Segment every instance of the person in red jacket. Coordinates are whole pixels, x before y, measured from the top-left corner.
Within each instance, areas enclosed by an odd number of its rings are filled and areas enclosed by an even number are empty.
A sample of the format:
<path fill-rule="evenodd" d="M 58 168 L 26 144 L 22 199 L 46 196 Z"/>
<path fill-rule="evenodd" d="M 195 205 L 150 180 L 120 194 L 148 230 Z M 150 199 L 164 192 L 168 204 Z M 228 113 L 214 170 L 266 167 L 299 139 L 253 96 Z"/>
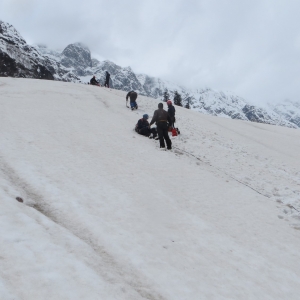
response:
<path fill-rule="evenodd" d="M 150 123 L 150 126 L 155 123 L 156 123 L 157 127 L 157 130 L 159 138 L 160 144 L 160 148 L 165 148 L 165 141 L 167 145 L 167 149 L 170 150 L 172 149 L 172 143 L 170 139 L 168 133 L 168 128 L 170 123 L 171 125 L 171 120 L 169 115 L 168 112 L 163 109 L 163 103 L 159 103 L 158 106 L 158 110 L 155 110 L 153 117 Z"/>
<path fill-rule="evenodd" d="M 167 101 L 168 109 L 168 113 L 171 119 L 171 122 L 170 127 L 171 125 L 173 129 L 174 128 L 175 118 L 175 108 L 172 104 L 172 101 L 170 100 Z"/>

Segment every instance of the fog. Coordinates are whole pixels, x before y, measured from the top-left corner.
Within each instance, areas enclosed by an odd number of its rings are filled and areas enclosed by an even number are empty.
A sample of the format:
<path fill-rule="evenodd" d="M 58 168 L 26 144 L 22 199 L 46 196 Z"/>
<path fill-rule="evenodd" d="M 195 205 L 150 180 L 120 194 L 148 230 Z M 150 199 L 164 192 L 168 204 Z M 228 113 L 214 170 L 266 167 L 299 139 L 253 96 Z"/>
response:
<path fill-rule="evenodd" d="M 299 15 L 300 5 L 299 1 L 257 0 L 250 1 L 226 0 L 222 1 L 210 0 L 185 1 L 179 0 L 166 1 L 148 0 L 140 1 L 134 0 L 125 2 L 120 0 L 102 1 L 91 0 L 86 2 L 75 0 L 53 1 L 23 0 L 2 0 L 0 4 L 0 19 L 13 25 L 29 44 L 42 43 L 53 49 L 64 49 L 69 43 L 82 42 L 90 48 L 92 56 L 101 60 L 108 59 L 124 67 L 131 66 L 134 71 L 169 80 L 190 88 L 208 87 L 219 90 L 229 90 L 256 104 L 281 101 L 285 99 L 300 101 L 299 73 L 300 27 Z"/>

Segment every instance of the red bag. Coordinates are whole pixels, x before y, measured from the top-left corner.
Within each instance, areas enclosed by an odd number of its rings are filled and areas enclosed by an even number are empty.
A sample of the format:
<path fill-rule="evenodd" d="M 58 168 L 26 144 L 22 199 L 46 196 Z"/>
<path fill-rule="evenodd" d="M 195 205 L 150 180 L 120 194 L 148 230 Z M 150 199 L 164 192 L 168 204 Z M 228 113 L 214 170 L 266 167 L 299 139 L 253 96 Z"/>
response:
<path fill-rule="evenodd" d="M 178 134 L 176 128 L 173 128 L 172 131 L 172 136 L 177 136 Z"/>

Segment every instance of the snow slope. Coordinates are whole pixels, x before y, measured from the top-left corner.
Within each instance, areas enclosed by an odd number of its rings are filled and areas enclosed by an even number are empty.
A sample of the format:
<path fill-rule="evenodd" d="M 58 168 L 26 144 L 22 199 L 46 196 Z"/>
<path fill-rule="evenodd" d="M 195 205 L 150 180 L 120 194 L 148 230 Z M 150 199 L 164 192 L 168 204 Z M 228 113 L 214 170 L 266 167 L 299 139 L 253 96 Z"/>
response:
<path fill-rule="evenodd" d="M 132 129 L 143 113 L 152 114 L 158 102 L 151 98 L 138 96 L 140 110 L 132 112 L 124 106 L 126 92 L 79 84 L 29 79 L 0 78 L 0 296 L 4 300 L 21 299 L 171 299 L 299 299 L 300 285 L 300 213 L 300 130 L 204 115 L 182 108 L 177 108 L 177 124 L 183 134 L 172 139 L 174 148 L 171 152 L 160 151 L 157 142 L 138 135 Z M 14 200 L 18 195 L 24 199 L 24 204 Z"/>

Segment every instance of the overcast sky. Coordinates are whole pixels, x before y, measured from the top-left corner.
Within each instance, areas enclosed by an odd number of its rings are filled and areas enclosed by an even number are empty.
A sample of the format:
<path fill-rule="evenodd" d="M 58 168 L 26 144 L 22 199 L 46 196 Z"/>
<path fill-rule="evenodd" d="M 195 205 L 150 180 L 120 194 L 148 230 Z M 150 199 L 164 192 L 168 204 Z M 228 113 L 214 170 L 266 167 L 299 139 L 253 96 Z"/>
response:
<path fill-rule="evenodd" d="M 300 101 L 300 0 L 286 0 L 134 0 L 90 0 L 86 1 L 72 0 L 0 0 L 0 20 L 12 23 L 29 44 L 42 43 L 53 49 L 62 49 L 72 42 L 82 42 L 90 48 L 92 56 L 101 60 L 108 59 L 124 67 L 131 66 L 134 71 L 169 80 L 190 88 L 210 87 L 217 90 L 232 91 L 254 103 L 274 102 L 286 99 Z"/>

